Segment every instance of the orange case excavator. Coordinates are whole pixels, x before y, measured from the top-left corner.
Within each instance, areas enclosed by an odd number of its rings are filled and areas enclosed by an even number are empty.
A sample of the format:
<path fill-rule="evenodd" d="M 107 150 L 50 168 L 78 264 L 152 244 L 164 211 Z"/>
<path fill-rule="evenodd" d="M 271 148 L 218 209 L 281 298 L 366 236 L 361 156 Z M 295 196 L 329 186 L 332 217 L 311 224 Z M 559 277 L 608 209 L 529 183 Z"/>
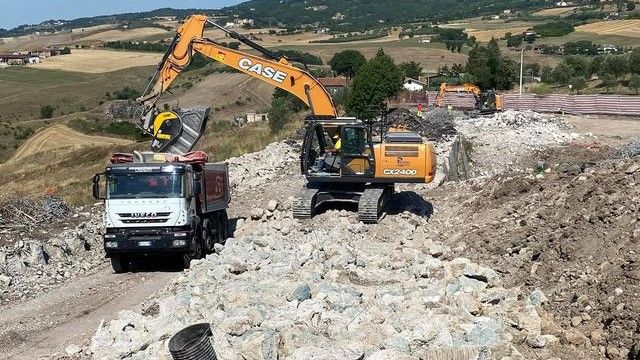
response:
<path fill-rule="evenodd" d="M 183 143 L 181 149 L 185 152 L 191 150 L 204 130 L 204 122 L 187 123 L 181 115 L 174 112 L 159 113 L 155 106 L 158 100 L 190 62 L 194 54 L 198 53 L 286 91 L 302 100 L 311 109 L 312 115 L 306 119 L 306 131 L 300 158 L 300 168 L 307 181 L 307 185 L 296 197 L 293 207 L 293 213 L 296 218 L 310 218 L 318 206 L 324 203 L 336 201 L 358 203 L 358 218 L 367 223 L 377 223 L 387 202 L 393 194 L 395 183 L 429 183 L 434 179 L 436 168 L 436 158 L 433 146 L 425 142 L 418 134 L 410 132 L 377 132 L 373 125 L 353 118 L 340 118 L 330 95 L 320 82 L 308 72 L 295 66 L 288 58 L 276 54 L 238 33 L 219 26 L 203 15 L 193 15 L 182 24 L 145 93 L 138 101 L 146 109 L 142 118 L 142 128 L 154 136 L 152 150 L 160 152 L 173 144 Z M 258 52 L 261 56 L 229 48 L 204 37 L 204 30 L 207 23 Z M 332 138 L 341 138 L 341 147 L 337 152 Z"/>

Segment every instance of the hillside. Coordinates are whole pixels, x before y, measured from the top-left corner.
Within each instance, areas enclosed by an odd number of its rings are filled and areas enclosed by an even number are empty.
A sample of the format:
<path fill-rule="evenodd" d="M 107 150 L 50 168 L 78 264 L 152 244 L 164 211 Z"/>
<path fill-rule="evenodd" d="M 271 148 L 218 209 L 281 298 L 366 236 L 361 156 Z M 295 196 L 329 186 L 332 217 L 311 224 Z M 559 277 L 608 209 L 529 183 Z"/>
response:
<path fill-rule="evenodd" d="M 339 25 L 343 28 L 350 29 L 358 28 L 364 30 L 374 25 L 387 24 L 399 24 L 415 21 L 443 21 L 482 15 L 490 15 L 499 13 L 506 9 L 517 10 L 539 10 L 549 5 L 545 0 L 472 0 L 464 2 L 453 0 L 424 0 L 408 1 L 378 0 L 373 2 L 361 0 L 348 1 L 332 0 L 251 0 L 235 6 L 219 9 L 176 9 L 166 8 L 143 12 L 105 15 L 67 20 L 49 20 L 36 25 L 22 25 L 11 30 L 0 29 L 0 37 L 11 37 L 24 35 L 36 32 L 54 32 L 77 28 L 109 24 L 126 24 L 128 28 L 147 27 L 167 28 L 151 19 L 170 16 L 181 19 L 195 13 L 204 13 L 231 20 L 237 17 L 254 19 L 257 26 L 270 26 L 281 24 L 290 27 L 308 24 Z"/>
<path fill-rule="evenodd" d="M 382 0 L 374 1 L 356 0 L 352 1 L 330 0 L 311 0 L 307 1 L 289 0 L 252 0 L 224 10 L 231 10 L 242 17 L 252 18 L 262 25 L 281 23 L 292 26 L 297 25 L 319 23 L 329 25 L 372 25 L 381 23 L 390 24 L 398 24 L 423 20 L 449 20 L 461 18 L 499 13 L 506 9 L 517 10 L 525 10 L 545 7 L 546 2 L 542 0 L 506 0 L 502 1 L 480 0 L 472 0 L 463 2 L 454 0 Z"/>

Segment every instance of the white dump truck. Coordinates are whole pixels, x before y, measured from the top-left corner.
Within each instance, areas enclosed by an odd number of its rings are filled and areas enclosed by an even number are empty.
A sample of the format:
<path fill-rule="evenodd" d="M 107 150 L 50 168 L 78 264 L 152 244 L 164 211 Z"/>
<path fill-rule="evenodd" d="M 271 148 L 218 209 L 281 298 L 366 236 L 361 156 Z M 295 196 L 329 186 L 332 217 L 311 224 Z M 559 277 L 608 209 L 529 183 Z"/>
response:
<path fill-rule="evenodd" d="M 104 172 L 93 177 L 93 196 L 97 199 L 103 199 L 105 204 L 104 222 L 106 230 L 104 236 L 104 248 L 115 273 L 127 272 L 132 261 L 141 256 L 179 256 L 187 269 L 191 259 L 199 258 L 212 251 L 216 242 L 223 242 L 228 236 L 228 219 L 226 211 L 230 200 L 228 170 L 227 163 L 207 163 L 207 155 L 201 151 L 180 155 L 161 153 L 137 153 L 131 154 L 114 154 Z"/>

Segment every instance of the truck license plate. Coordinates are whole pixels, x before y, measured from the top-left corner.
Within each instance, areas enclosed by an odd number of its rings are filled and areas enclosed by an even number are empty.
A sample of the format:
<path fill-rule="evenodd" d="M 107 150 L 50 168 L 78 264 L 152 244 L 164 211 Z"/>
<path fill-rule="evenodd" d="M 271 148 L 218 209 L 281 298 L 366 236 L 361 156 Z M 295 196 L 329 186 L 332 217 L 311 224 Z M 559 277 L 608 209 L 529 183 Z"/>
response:
<path fill-rule="evenodd" d="M 139 241 L 138 244 L 141 247 L 150 247 L 151 245 L 151 241 Z"/>

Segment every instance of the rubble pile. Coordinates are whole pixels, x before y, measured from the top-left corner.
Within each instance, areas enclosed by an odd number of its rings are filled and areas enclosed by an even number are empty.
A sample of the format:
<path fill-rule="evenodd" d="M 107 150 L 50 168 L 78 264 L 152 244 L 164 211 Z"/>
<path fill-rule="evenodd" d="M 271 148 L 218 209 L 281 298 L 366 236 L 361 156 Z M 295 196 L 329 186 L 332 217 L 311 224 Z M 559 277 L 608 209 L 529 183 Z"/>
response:
<path fill-rule="evenodd" d="M 239 157 L 227 159 L 229 166 L 231 189 L 242 192 L 262 186 L 284 172 L 295 163 L 297 164 L 299 151 L 294 145 L 285 141 L 270 144 L 263 150 L 258 152 L 246 154 Z"/>
<path fill-rule="evenodd" d="M 433 141 L 440 140 L 455 135 L 457 132 L 455 128 L 454 116 L 446 110 L 437 108 L 426 113 L 421 118 L 410 111 L 405 109 L 398 109 L 389 114 L 387 118 L 386 128 L 402 128 L 414 131 L 427 138 Z"/>
<path fill-rule="evenodd" d="M 580 134 L 570 132 L 570 126 L 561 119 L 553 115 L 541 114 L 531 111 L 515 111 L 510 110 L 483 117 L 470 118 L 466 117 L 456 118 L 456 126 L 457 130 L 473 143 L 469 153 L 474 165 L 474 173 L 479 176 L 491 176 L 506 171 L 517 171 L 522 169 L 521 160 L 526 158 L 529 153 L 544 148 L 563 145 L 580 139 Z"/>
<path fill-rule="evenodd" d="M 504 288 L 499 273 L 461 257 L 454 258 L 450 248 L 431 238 L 423 229 L 429 218 L 407 210 L 387 219 L 384 225 L 369 227 L 358 222 L 351 212 L 330 210 L 316 218 L 313 224 L 292 219 L 289 207 L 276 207 L 271 215 L 254 220 L 244 219 L 243 224 L 218 252 L 194 263 L 191 269 L 136 311 L 122 311 L 116 319 L 101 325 L 94 336 L 89 350 L 96 359 L 171 359 L 166 347 L 171 335 L 188 325 L 198 322 L 210 322 L 213 328 L 213 344 L 220 359 L 417 359 L 442 354 L 453 357 L 459 355 L 521 358 L 513 343 L 514 336 L 522 336 L 539 348 L 558 342 L 558 338 L 541 333 L 542 320 L 535 309 L 547 300 L 542 292 L 523 293 L 517 288 Z M 405 202 L 401 206 L 406 209 L 414 206 Z"/>
<path fill-rule="evenodd" d="M 21 229 L 28 230 L 40 227 L 48 223 L 65 221 L 69 215 L 70 210 L 66 203 L 61 199 L 56 197 L 28 198 L 24 197 L 13 197 L 2 200 L 0 204 L 0 230 L 17 229 Z M 2 240 L 2 234 L 0 231 L 0 240 Z"/>
<path fill-rule="evenodd" d="M 640 139 L 636 139 L 623 147 L 624 148 L 620 149 L 617 155 L 620 157 L 625 158 L 631 158 L 640 155 Z"/>
<path fill-rule="evenodd" d="M 102 230 L 102 224 L 98 208 L 87 211 L 81 208 L 74 213 L 61 203 L 51 200 L 43 202 L 49 205 L 50 216 L 60 212 L 62 208 L 78 225 L 72 228 L 66 228 L 54 236 L 40 237 L 43 239 L 36 239 L 23 233 L 11 232 L 9 233 L 14 242 L 0 247 L 0 302 L 7 302 L 36 296 L 73 278 L 94 270 L 96 265 L 104 262 L 104 255 L 101 236 Z M 27 212 L 30 207 L 16 207 L 21 211 Z M 24 199 L 24 204 L 32 204 L 29 200 Z M 45 222 L 34 225 L 46 226 Z M 38 213 L 31 212 L 34 217 Z M 6 233 L 2 235 L 9 237 Z"/>
<path fill-rule="evenodd" d="M 475 259 L 502 269 L 509 274 L 507 281 L 512 284 L 522 284 L 528 289 L 541 288 L 550 299 L 547 311 L 553 311 L 558 319 L 558 326 L 551 330 L 566 344 L 591 349 L 596 355 L 610 359 L 640 359 L 640 303 L 636 300 L 640 289 L 640 256 L 637 243 L 640 238 L 640 186 L 640 157 L 628 160 L 606 161 L 598 163 L 555 164 L 541 174 L 526 176 L 506 176 L 475 184 L 470 189 L 474 194 L 466 203 L 467 210 L 451 216 L 456 232 L 463 231 L 469 247 L 465 253 L 477 255 Z M 485 226 L 478 227 L 468 226 L 465 221 L 470 215 Z"/>

